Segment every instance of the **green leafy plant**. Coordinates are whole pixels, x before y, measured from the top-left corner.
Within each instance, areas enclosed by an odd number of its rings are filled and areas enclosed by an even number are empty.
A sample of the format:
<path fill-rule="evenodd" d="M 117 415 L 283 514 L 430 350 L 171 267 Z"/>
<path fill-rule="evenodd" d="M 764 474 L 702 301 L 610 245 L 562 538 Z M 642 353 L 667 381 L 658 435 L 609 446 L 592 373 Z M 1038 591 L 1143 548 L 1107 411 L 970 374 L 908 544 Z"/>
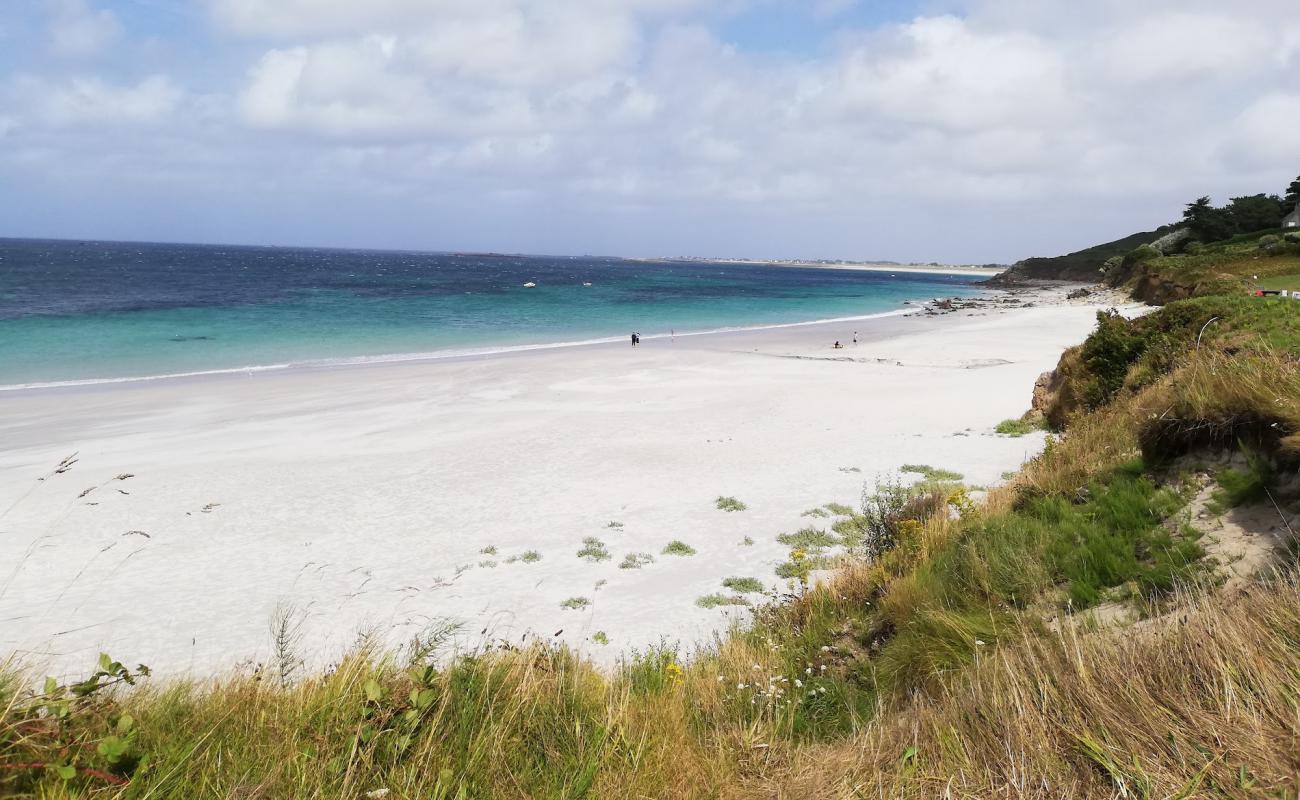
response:
<path fill-rule="evenodd" d="M 724 587 L 741 594 L 748 593 L 761 593 L 765 588 L 762 582 L 755 578 L 751 577 L 730 577 L 723 580 L 722 584 Z"/>
<path fill-rule="evenodd" d="M 583 541 L 583 547 L 576 553 L 579 557 L 592 562 L 600 562 L 610 560 L 612 557 L 605 544 L 595 537 L 586 537 Z"/>
<path fill-rule="evenodd" d="M 727 496 L 719 496 L 715 502 L 717 509 L 729 512 L 738 512 L 746 510 L 748 506 L 736 498 Z"/>
<path fill-rule="evenodd" d="M 619 565 L 619 569 L 639 569 L 654 562 L 654 557 L 647 553 L 628 553 Z"/>
<path fill-rule="evenodd" d="M 696 554 L 696 550 L 689 545 L 679 540 L 674 540 L 666 545 L 662 551 L 662 555 L 685 556 L 692 556 Z"/>

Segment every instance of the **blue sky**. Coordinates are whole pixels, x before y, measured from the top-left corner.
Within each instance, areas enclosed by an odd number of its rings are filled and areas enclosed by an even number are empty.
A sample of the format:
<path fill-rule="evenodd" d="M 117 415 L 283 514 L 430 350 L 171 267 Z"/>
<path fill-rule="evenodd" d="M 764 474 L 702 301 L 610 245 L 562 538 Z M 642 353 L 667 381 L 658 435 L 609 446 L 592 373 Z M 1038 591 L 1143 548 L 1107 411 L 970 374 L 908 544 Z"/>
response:
<path fill-rule="evenodd" d="M 1279 191 L 1300 169 L 1300 125 L 1300 21 L 1289 2 L 1254 0 L 1231 7 L 1207 0 L 1070 3 L 1052 0 L 81 0 L 34 0 L 0 6 L 0 235 L 205 241 L 537 252 L 873 258 L 982 263 L 1064 251 L 1170 220 L 1194 196 Z"/>

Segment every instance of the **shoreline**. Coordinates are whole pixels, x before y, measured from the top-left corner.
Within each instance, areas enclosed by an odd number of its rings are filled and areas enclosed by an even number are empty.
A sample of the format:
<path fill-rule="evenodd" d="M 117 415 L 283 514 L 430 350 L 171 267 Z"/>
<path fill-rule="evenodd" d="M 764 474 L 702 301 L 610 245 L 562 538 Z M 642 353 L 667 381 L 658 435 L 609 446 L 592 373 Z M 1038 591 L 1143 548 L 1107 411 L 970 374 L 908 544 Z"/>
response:
<path fill-rule="evenodd" d="M 269 622 L 280 607 L 298 609 L 309 664 L 325 664 L 364 631 L 391 645 L 447 618 L 465 623 L 468 639 L 538 637 L 566 643 L 603 664 L 668 637 L 689 651 L 748 614 L 742 609 L 702 609 L 694 603 L 733 576 L 755 577 L 770 591 L 782 589 L 773 568 L 789 555 L 777 536 L 808 526 L 807 510 L 831 502 L 855 506 L 865 484 L 910 462 L 962 471 L 970 483 L 990 485 L 1040 449 L 1042 433 L 1014 439 L 994 435 L 993 425 L 1026 409 L 1034 379 L 1091 329 L 1098 304 L 1058 304 L 1062 289 L 1000 295 L 969 308 L 843 321 L 655 340 L 636 348 L 603 344 L 479 357 L 370 364 L 8 393 L 0 433 L 9 445 L 0 457 L 4 547 L 19 556 L 12 574 L 0 574 L 0 648 L 72 672 L 101 650 L 172 671 L 204 674 L 269 658 Z M 744 512 L 726 513 L 713 502 L 724 495 L 749 505 Z M 639 568 L 620 569 L 623 557 L 640 553 L 651 558 Z M 690 544 L 690 557 L 663 554 L 672 540 Z M 859 343 L 834 351 L 833 337 L 848 342 L 856 329 Z M 594 557 L 580 557 L 589 538 L 601 543 Z M 77 461 L 60 473 L 52 468 L 75 451 Z"/>
<path fill-rule="evenodd" d="M 0 392 L 20 392 L 171 380 L 287 370 L 330 369 L 404 363 L 484 358 L 542 351 L 626 344 L 627 336 L 514 345 L 486 346 L 481 348 L 455 349 L 304 360 L 262 365 L 253 365 L 151 375 L 77 379 L 11 384 L 0 384 Z M 640 335 L 641 341 L 648 341 L 749 332 L 866 321 L 916 313 L 915 309 L 904 308 L 878 313 L 784 323 L 716 328 L 703 330 Z"/>

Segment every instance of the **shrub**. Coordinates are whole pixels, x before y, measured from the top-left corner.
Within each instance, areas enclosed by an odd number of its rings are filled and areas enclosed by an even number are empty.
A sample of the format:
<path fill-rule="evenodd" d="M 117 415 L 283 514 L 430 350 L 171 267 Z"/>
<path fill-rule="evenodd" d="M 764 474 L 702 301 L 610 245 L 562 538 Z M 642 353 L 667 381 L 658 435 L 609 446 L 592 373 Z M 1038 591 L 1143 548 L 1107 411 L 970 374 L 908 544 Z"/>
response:
<path fill-rule="evenodd" d="M 520 560 L 525 563 L 534 563 L 541 560 L 541 555 L 538 551 L 530 550 L 524 553 L 520 556 Z"/>
<path fill-rule="evenodd" d="M 843 504 L 833 502 L 825 504 L 824 509 L 832 514 L 839 516 L 850 516 L 854 513 L 852 508 Z"/>
<path fill-rule="evenodd" d="M 579 610 L 587 608 L 591 605 L 591 599 L 584 597 L 571 597 L 560 604 L 562 609 L 569 610 Z"/>
<path fill-rule="evenodd" d="M 915 490 L 903 485 L 897 478 L 880 480 L 874 491 L 864 490 L 862 501 L 861 527 L 863 531 L 862 549 L 864 556 L 870 560 L 875 560 L 893 548 L 897 539 L 897 524 L 904 516 L 904 511 L 915 496 Z"/>
<path fill-rule="evenodd" d="M 696 550 L 687 544 L 678 540 L 672 540 L 662 551 L 662 555 L 685 556 L 692 556 L 696 554 Z"/>

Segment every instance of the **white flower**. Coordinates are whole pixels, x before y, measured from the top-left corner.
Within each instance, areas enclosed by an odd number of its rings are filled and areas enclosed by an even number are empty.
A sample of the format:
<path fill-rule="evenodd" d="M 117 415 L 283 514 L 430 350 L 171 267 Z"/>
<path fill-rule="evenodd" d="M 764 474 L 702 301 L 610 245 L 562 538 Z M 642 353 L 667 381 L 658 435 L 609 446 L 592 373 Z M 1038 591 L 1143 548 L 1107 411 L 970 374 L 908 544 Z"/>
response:
<path fill-rule="evenodd" d="M 983 640 L 977 639 L 976 638 L 975 643 L 978 646 L 983 646 L 986 644 Z"/>
<path fill-rule="evenodd" d="M 737 684 L 737 689 L 739 690 L 743 690 L 747 688 L 747 685 L 742 682 Z"/>
<path fill-rule="evenodd" d="M 808 675 L 812 675 L 813 673 L 812 667 L 808 667 L 807 669 L 806 667 L 805 674 Z"/>
<path fill-rule="evenodd" d="M 829 652 L 831 648 L 825 645 L 820 648 L 821 652 L 826 653 L 824 652 Z"/>
<path fill-rule="evenodd" d="M 801 680 L 797 679 L 794 682 L 794 686 L 797 688 L 801 688 L 803 687 L 803 683 Z"/>

